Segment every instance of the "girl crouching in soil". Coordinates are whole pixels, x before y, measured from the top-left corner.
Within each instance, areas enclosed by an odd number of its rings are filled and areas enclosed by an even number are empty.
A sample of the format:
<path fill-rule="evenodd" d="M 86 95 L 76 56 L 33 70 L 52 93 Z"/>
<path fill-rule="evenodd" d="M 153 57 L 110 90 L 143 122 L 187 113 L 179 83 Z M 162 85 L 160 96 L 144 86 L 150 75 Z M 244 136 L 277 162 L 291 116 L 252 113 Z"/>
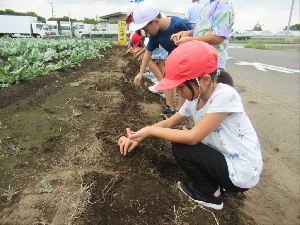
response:
<path fill-rule="evenodd" d="M 176 88 L 176 92 L 186 100 L 178 112 L 169 118 L 135 132 L 127 128 L 127 137 L 123 136 L 119 140 L 120 151 L 124 156 L 135 148 L 139 142 L 151 135 L 172 142 L 172 152 L 175 159 L 191 181 L 179 181 L 178 185 L 181 191 L 199 204 L 216 209 L 223 209 L 224 190 L 236 192 L 244 192 L 258 183 L 263 164 L 259 142 L 255 131 L 244 110 L 241 98 L 235 89 L 230 75 L 223 70 L 217 69 L 218 56 L 215 48 L 207 43 L 199 41 L 190 41 L 180 45 L 169 55 L 165 65 L 165 76 L 155 88 L 160 91 Z M 195 126 L 189 130 L 173 129 L 189 117 L 193 118 Z"/>

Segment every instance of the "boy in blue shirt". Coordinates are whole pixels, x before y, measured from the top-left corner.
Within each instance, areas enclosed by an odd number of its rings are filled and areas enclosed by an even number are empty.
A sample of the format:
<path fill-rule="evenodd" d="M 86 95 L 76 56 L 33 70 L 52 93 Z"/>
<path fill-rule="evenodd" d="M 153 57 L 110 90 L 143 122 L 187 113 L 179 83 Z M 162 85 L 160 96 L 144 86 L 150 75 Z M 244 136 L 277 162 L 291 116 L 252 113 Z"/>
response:
<path fill-rule="evenodd" d="M 142 29 L 150 35 L 149 41 L 146 47 L 146 51 L 143 58 L 142 63 L 139 74 L 135 77 L 134 82 L 135 86 L 139 86 L 145 70 L 148 64 L 151 59 L 152 53 L 160 45 L 170 54 L 177 46 L 171 39 L 172 35 L 181 31 L 193 30 L 193 28 L 189 22 L 185 20 L 178 17 L 173 16 L 169 17 L 163 17 L 159 11 L 158 7 L 153 3 L 149 1 L 140 2 L 134 10 L 133 15 L 134 25 L 132 26 L 134 30 Z M 170 117 L 171 115 L 175 114 L 174 103 L 174 90 L 169 90 L 165 92 L 167 107 L 163 111 L 166 117 Z M 178 108 L 180 108 L 184 102 L 183 98 L 179 97 L 178 102 Z"/>

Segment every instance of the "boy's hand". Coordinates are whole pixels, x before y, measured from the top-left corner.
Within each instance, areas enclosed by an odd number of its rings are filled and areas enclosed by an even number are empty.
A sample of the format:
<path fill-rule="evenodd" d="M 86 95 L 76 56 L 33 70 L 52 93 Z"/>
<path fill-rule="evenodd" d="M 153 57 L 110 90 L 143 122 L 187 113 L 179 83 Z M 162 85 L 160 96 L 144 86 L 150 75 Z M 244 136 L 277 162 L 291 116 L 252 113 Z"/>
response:
<path fill-rule="evenodd" d="M 142 77 L 143 75 L 139 73 L 134 79 L 134 84 L 137 88 L 139 86 L 142 79 Z"/>

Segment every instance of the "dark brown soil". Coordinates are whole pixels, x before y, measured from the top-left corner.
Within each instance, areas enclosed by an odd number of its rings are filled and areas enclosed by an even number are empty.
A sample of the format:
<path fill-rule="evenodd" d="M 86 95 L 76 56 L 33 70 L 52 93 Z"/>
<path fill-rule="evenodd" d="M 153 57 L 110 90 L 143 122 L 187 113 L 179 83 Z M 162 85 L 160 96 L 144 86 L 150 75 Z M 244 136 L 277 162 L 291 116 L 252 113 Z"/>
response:
<path fill-rule="evenodd" d="M 141 89 L 133 87 L 132 81 L 139 68 L 140 62 L 132 60 L 131 55 L 125 55 L 125 46 L 115 46 L 106 50 L 103 59 L 85 60 L 80 67 L 57 72 L 25 81 L 0 90 L 0 186 L 1 190 L 0 224 L 115 224 L 228 224 L 232 225 L 255 224 L 254 219 L 242 212 L 245 194 L 228 193 L 223 210 L 219 211 L 203 207 L 192 202 L 178 190 L 176 183 L 181 179 L 187 179 L 173 158 L 167 142 L 154 138 L 150 138 L 141 143 L 132 153 L 125 157 L 120 154 L 117 143 L 120 136 L 125 135 L 125 128 L 129 127 L 136 130 L 162 119 L 159 110 L 165 101 L 158 95 L 150 93 L 147 88 L 152 83 L 144 77 Z M 42 180 L 46 180 L 53 187 L 53 191 L 48 193 L 40 193 Z M 17 192 L 10 199 L 6 194 L 9 187 Z M 72 87 L 73 82 L 79 82 L 77 87 Z M 82 114 L 76 116 L 76 111 Z"/>

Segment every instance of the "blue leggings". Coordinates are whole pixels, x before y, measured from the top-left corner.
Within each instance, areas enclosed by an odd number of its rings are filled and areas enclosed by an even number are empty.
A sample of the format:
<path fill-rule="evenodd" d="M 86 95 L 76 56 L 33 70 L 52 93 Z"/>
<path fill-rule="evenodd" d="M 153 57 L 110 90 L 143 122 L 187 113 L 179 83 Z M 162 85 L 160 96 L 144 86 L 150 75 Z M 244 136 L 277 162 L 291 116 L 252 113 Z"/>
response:
<path fill-rule="evenodd" d="M 190 179 L 190 180 L 196 184 L 196 186 L 207 194 L 211 196 L 217 191 L 218 187 L 223 188 L 226 190 L 234 192 L 243 192 L 248 190 L 248 188 L 240 188 L 234 185 L 230 179 L 226 160 L 223 154 L 211 147 L 200 142 L 195 145 L 188 145 L 176 143 L 172 143 L 172 152 L 175 159 L 182 169 Z"/>

